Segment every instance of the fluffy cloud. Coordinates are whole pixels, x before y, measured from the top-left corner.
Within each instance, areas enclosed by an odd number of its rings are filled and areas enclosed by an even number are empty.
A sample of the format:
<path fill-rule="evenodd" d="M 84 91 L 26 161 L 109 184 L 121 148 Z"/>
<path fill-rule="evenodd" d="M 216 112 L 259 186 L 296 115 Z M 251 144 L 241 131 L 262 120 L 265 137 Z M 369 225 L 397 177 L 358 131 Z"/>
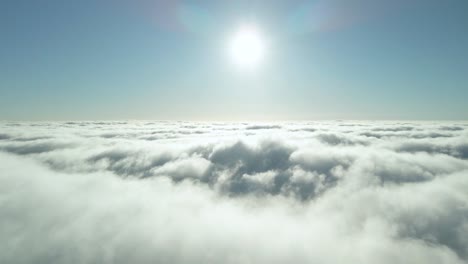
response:
<path fill-rule="evenodd" d="M 414 122 L 336 122 L 259 123 L 124 122 L 8 123 L 0 125 L 0 263 L 356 263 L 468 263 L 468 129 L 466 123 Z"/>

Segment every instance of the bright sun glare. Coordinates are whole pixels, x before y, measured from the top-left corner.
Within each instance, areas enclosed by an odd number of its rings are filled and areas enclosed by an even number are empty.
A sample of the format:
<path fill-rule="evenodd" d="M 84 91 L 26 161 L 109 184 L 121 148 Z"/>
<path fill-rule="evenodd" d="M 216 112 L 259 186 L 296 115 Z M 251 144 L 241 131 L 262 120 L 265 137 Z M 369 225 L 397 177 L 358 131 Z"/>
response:
<path fill-rule="evenodd" d="M 251 26 L 245 26 L 239 29 L 234 35 L 230 41 L 229 45 L 229 50 L 231 58 L 235 64 L 242 68 L 251 69 L 257 67 L 260 63 L 264 57 L 266 50 L 264 41 L 261 34 L 256 27 L 249 25 Z"/>

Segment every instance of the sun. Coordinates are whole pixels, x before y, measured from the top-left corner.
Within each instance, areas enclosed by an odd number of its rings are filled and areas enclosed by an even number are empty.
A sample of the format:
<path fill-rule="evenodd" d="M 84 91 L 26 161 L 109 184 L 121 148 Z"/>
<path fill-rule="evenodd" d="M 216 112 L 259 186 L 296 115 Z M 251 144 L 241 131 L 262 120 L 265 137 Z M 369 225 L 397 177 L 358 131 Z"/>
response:
<path fill-rule="evenodd" d="M 257 67 L 261 63 L 264 58 L 266 51 L 265 42 L 263 37 L 259 30 L 255 26 L 251 25 L 247 25 L 240 28 L 232 37 L 229 44 L 229 54 L 233 62 L 238 66 L 245 69 L 252 69 Z"/>

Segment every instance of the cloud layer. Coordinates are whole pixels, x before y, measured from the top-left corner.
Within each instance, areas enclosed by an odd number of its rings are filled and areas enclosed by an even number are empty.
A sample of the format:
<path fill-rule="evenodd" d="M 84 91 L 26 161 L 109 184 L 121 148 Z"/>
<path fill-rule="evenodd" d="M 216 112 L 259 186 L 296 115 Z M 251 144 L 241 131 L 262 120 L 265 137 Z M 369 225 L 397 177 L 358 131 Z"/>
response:
<path fill-rule="evenodd" d="M 0 263 L 350 263 L 468 263 L 468 123 L 416 122 L 336 122 L 236 123 L 130 122 L 0 123 L 0 226 Z"/>

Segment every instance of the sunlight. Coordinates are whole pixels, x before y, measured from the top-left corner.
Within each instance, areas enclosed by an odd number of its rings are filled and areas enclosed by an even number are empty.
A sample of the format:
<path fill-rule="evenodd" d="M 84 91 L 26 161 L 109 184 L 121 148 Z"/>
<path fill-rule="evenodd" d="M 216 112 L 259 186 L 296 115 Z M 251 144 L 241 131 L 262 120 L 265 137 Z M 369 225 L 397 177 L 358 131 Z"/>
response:
<path fill-rule="evenodd" d="M 256 27 L 249 25 L 251 26 L 245 26 L 239 29 L 234 35 L 231 39 L 229 45 L 229 50 L 231 58 L 234 63 L 240 67 L 244 69 L 252 69 L 257 67 L 263 59 L 266 53 L 266 49 L 263 37 Z"/>

